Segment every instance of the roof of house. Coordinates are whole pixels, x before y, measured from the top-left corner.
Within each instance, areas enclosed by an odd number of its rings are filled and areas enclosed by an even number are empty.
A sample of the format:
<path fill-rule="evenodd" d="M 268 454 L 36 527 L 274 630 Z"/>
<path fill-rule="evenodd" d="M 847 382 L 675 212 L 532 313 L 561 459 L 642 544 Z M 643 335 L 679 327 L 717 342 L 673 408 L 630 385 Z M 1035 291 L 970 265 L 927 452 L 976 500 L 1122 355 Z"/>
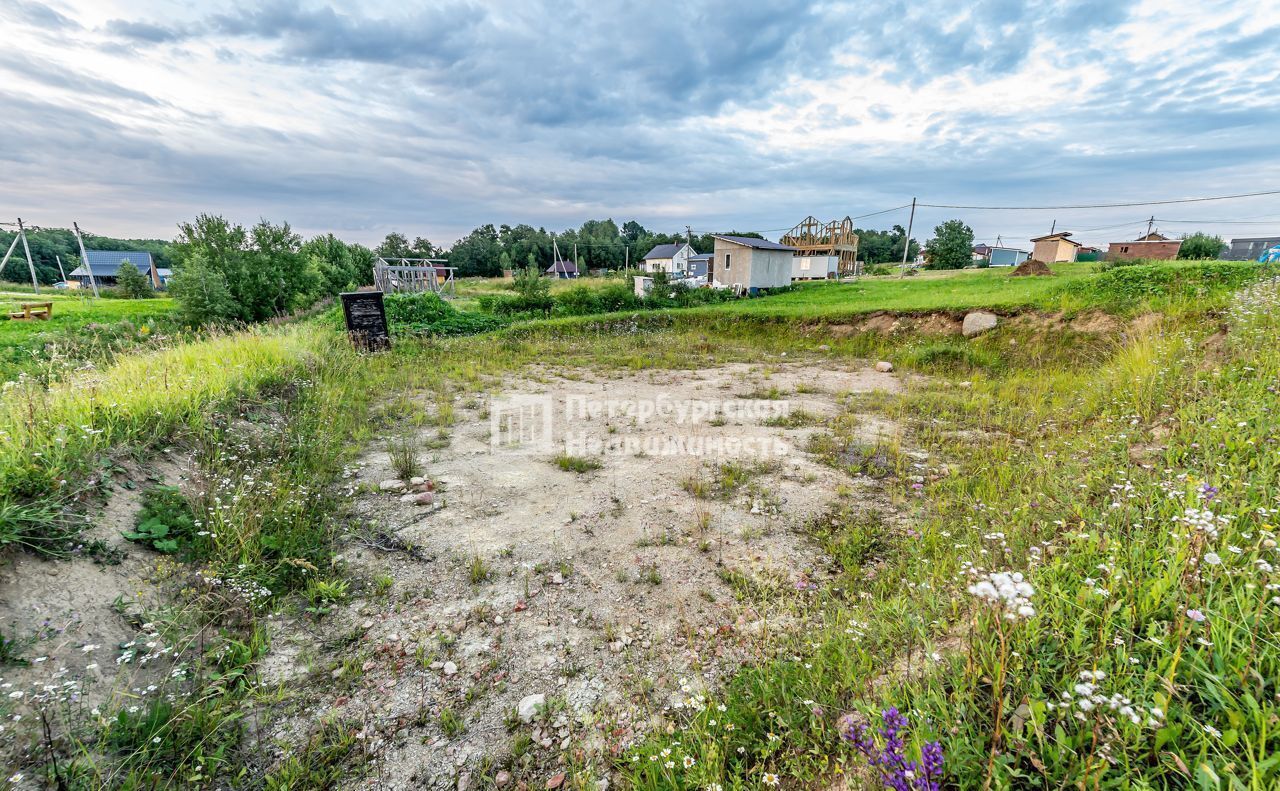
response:
<path fill-rule="evenodd" d="M 141 271 L 149 271 L 152 266 L 152 257 L 150 252 L 144 251 L 113 251 L 89 250 L 84 253 L 94 276 L 114 277 L 123 263 L 127 261 Z M 90 271 L 82 264 L 67 275 L 70 277 L 89 277 Z"/>
<path fill-rule="evenodd" d="M 1169 238 L 1157 232 L 1152 232 L 1138 238 L 1136 241 L 1169 241 Z"/>
<path fill-rule="evenodd" d="M 573 262 L 561 260 L 554 263 L 544 271 L 547 273 L 561 274 L 559 273 L 578 274 L 578 268 Z"/>
<path fill-rule="evenodd" d="M 646 254 L 642 260 L 665 259 L 670 259 L 688 244 L 686 243 L 674 243 L 670 244 L 661 244 L 657 245 Z"/>
<path fill-rule="evenodd" d="M 713 257 L 713 253 L 702 253 L 700 254 L 696 254 L 689 256 L 688 260 L 691 262 L 696 261 L 709 261 Z"/>
<path fill-rule="evenodd" d="M 1029 241 L 1036 242 L 1057 239 L 1063 241 L 1065 241 L 1078 247 L 1083 245 L 1082 244 L 1066 237 L 1072 236 L 1071 232 L 1058 232 L 1040 237 L 1033 238 Z"/>
<path fill-rule="evenodd" d="M 768 250 L 794 251 L 796 248 L 767 240 L 749 237 L 726 235 L 714 235 L 714 238 L 757 249 Z"/>

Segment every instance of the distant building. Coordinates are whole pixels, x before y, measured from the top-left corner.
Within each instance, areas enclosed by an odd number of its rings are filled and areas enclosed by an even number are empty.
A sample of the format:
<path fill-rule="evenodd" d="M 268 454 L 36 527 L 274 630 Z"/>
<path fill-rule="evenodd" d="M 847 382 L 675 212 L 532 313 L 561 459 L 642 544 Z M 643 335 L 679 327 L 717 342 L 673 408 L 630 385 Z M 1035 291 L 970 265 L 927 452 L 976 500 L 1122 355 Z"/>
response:
<path fill-rule="evenodd" d="M 562 279 L 575 278 L 579 277 L 579 271 L 576 265 L 570 261 L 561 260 L 555 262 L 545 270 L 545 274 L 549 276 Z"/>
<path fill-rule="evenodd" d="M 688 259 L 697 254 L 688 243 L 659 244 L 645 255 L 640 264 L 640 270 L 648 272 L 665 272 L 671 275 L 675 275 L 686 272 Z"/>
<path fill-rule="evenodd" d="M 1280 243 L 1280 236 L 1267 237 L 1237 238 L 1231 240 L 1227 253 L 1222 257 L 1226 260 L 1245 261 L 1257 261 L 1270 248 Z"/>
<path fill-rule="evenodd" d="M 1182 240 L 1172 240 L 1158 233 L 1152 232 L 1132 241 L 1110 243 L 1106 255 L 1107 260 L 1111 261 L 1130 260 L 1171 260 L 1176 259 L 1182 243 Z"/>
<path fill-rule="evenodd" d="M 988 247 L 988 254 L 986 259 L 991 267 L 1006 266 L 1016 266 L 1027 260 L 1030 254 L 1026 251 L 1008 247 Z"/>
<path fill-rule="evenodd" d="M 1029 240 L 1034 244 L 1032 258 L 1046 263 L 1069 262 L 1075 261 L 1077 251 L 1082 245 L 1069 238 L 1072 234 L 1068 232 L 1059 232 Z"/>
<path fill-rule="evenodd" d="M 156 267 L 151 253 L 146 251 L 112 251 L 90 250 L 84 254 L 88 261 L 88 269 L 84 263 L 67 274 L 68 284 L 74 287 L 92 288 L 90 272 L 98 287 L 110 287 L 117 285 L 120 268 L 125 265 L 132 265 L 151 280 L 153 288 L 162 289 L 171 275 L 171 269 Z"/>
<path fill-rule="evenodd" d="M 735 287 L 752 293 L 760 289 L 788 286 L 792 280 L 792 271 L 795 248 L 766 240 L 739 236 L 717 235 L 709 277 L 711 282 L 718 285 Z"/>
<path fill-rule="evenodd" d="M 984 243 L 980 243 L 971 247 L 971 260 L 975 263 L 979 263 L 989 261 L 991 253 L 992 247 Z"/>
<path fill-rule="evenodd" d="M 686 267 L 686 277 L 699 279 L 705 282 L 713 255 L 712 253 L 703 253 L 690 256 L 687 260 Z"/>

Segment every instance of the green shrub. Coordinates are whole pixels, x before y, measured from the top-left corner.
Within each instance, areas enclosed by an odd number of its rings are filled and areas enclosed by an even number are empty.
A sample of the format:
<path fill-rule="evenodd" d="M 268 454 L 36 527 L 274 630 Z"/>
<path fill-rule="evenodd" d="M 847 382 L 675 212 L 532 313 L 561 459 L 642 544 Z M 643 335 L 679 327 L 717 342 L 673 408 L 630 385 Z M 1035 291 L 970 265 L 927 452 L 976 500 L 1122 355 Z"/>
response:
<path fill-rule="evenodd" d="M 1148 298 L 1185 299 L 1198 299 L 1213 295 L 1225 295 L 1259 278 L 1266 270 L 1255 262 L 1233 262 L 1215 261 L 1187 264 L 1169 262 L 1153 263 L 1128 263 L 1107 261 L 1108 266 L 1098 277 L 1069 284 L 1068 289 L 1073 293 L 1086 297 L 1091 301 L 1116 304 L 1129 304 Z"/>
<path fill-rule="evenodd" d="M 144 275 L 138 268 L 130 263 L 126 262 L 120 266 L 117 275 L 117 286 L 123 298 L 136 299 L 150 298 L 154 296 L 153 284 L 148 275 Z"/>
<path fill-rule="evenodd" d="M 454 336 L 481 333 L 502 326 L 503 322 L 493 317 L 476 313 L 459 311 L 435 293 L 425 292 L 414 294 L 388 294 L 383 298 L 389 327 L 393 334 L 421 334 Z"/>

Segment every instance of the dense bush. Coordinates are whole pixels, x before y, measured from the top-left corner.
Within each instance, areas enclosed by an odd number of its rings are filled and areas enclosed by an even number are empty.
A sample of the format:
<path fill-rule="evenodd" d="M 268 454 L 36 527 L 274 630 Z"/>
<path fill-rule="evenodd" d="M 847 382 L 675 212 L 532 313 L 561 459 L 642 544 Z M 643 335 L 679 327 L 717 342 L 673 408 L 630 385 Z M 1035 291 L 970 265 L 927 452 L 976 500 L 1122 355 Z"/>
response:
<path fill-rule="evenodd" d="M 459 311 L 435 293 L 425 292 L 417 294 L 388 294 L 383 298 L 389 326 L 393 334 L 466 335 L 489 331 L 503 325 L 503 321 L 495 317 L 476 313 Z"/>
<path fill-rule="evenodd" d="M 570 288 L 555 297 L 554 313 L 558 315 L 573 316 L 639 309 L 643 307 L 643 300 L 635 295 L 633 288 L 625 283 L 613 283 L 600 288 L 583 285 L 578 285 Z"/>
<path fill-rule="evenodd" d="M 1071 291 L 1099 301 L 1113 303 L 1126 303 L 1152 297 L 1164 297 L 1172 299 L 1203 297 L 1211 293 L 1222 293 L 1239 288 L 1260 277 L 1265 270 L 1254 262 L 1216 262 L 1184 264 L 1170 262 L 1152 263 L 1113 262 L 1097 277 L 1071 284 Z"/>

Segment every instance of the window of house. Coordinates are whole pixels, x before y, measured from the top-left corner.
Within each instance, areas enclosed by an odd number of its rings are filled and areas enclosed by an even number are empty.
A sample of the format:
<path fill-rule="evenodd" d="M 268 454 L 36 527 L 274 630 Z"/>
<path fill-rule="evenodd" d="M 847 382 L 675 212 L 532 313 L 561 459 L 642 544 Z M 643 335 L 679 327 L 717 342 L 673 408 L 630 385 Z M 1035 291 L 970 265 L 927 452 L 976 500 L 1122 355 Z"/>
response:
<path fill-rule="evenodd" d="M 810 259 L 806 258 L 801 258 L 801 271 L 810 271 Z"/>
<path fill-rule="evenodd" d="M 727 271 L 730 267 L 730 254 L 726 252 L 725 259 L 725 268 Z"/>

